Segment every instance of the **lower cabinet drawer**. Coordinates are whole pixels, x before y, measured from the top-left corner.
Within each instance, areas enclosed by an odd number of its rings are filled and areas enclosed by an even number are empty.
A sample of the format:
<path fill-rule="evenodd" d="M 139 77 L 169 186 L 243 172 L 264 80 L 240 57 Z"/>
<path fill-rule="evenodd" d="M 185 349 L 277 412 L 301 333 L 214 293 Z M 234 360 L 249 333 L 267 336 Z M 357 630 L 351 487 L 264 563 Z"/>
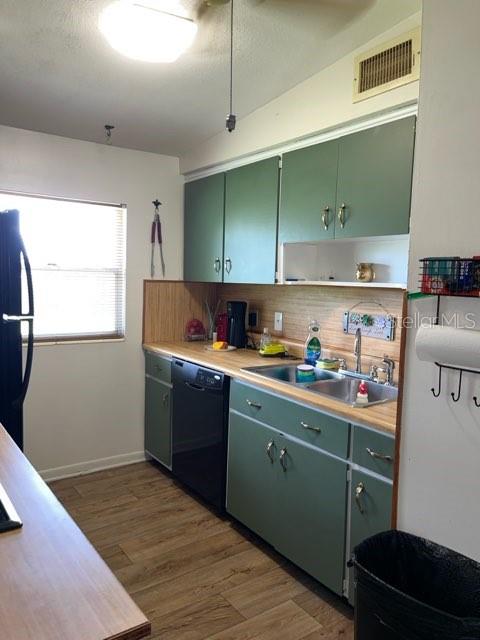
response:
<path fill-rule="evenodd" d="M 233 380 L 231 385 L 230 400 L 230 408 L 248 417 L 253 418 L 296 438 L 339 456 L 346 458 L 348 454 L 348 445 L 350 425 L 342 420 L 325 414 L 313 408 L 303 406 L 291 400 L 273 395 L 258 388 Z"/>
<path fill-rule="evenodd" d="M 393 478 L 394 469 L 395 437 L 356 425 L 353 428 L 353 434 L 352 461 L 362 467 L 375 472 L 390 479 Z"/>
<path fill-rule="evenodd" d="M 163 382 L 167 383 L 171 383 L 171 359 L 149 351 L 145 351 L 145 373 Z"/>

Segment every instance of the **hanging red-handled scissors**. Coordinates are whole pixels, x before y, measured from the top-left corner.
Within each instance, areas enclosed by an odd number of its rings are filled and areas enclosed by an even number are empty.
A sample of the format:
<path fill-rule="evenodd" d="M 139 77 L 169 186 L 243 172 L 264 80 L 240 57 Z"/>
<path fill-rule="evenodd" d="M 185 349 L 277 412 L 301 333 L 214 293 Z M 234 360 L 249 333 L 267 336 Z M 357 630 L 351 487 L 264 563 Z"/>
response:
<path fill-rule="evenodd" d="M 151 232 L 151 277 L 155 278 L 155 263 L 154 254 L 156 241 L 158 240 L 162 272 L 162 276 L 165 277 L 165 265 L 163 253 L 162 235 L 159 208 L 161 204 L 157 198 L 156 200 L 152 202 L 155 208 L 154 218 L 152 223 Z"/>

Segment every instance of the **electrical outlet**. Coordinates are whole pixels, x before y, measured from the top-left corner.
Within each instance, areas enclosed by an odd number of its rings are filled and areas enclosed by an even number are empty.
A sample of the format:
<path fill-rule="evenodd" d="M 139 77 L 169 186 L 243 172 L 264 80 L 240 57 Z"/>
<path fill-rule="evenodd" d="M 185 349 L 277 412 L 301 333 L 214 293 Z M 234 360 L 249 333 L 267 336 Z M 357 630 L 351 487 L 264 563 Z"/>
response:
<path fill-rule="evenodd" d="M 282 332 L 283 330 L 283 312 L 275 312 L 274 321 L 274 330 L 277 332 Z"/>
<path fill-rule="evenodd" d="M 257 329 L 259 326 L 259 314 L 258 310 L 249 310 L 248 315 L 248 325 L 249 329 Z"/>

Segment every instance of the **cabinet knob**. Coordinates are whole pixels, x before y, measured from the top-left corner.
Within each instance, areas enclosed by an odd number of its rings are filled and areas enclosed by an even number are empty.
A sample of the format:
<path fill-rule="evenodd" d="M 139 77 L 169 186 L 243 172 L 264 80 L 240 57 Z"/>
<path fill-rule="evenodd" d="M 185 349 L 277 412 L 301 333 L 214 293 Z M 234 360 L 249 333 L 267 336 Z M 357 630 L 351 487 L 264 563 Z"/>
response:
<path fill-rule="evenodd" d="M 267 445 L 266 450 L 267 455 L 269 459 L 272 464 L 274 463 L 274 455 L 273 450 L 275 446 L 274 441 L 272 440 L 270 440 Z"/>
<path fill-rule="evenodd" d="M 280 454 L 279 460 L 283 470 L 285 473 L 287 470 L 287 466 L 286 462 L 287 450 L 286 448 L 282 448 Z"/>
<path fill-rule="evenodd" d="M 345 211 L 346 207 L 345 203 L 342 203 L 341 207 L 339 208 L 338 217 L 340 224 L 341 228 L 343 229 L 345 225 Z"/>
<path fill-rule="evenodd" d="M 393 462 L 393 458 L 392 456 L 376 452 L 368 447 L 365 448 L 368 453 L 372 458 L 381 460 L 389 462 Z"/>
<path fill-rule="evenodd" d="M 325 231 L 327 231 L 329 226 L 329 216 L 330 208 L 331 207 L 327 206 L 323 209 L 322 217 L 322 221 L 324 228 Z"/>
<path fill-rule="evenodd" d="M 214 269 L 216 273 L 219 273 L 221 268 L 221 262 L 220 258 L 217 257 L 214 262 Z"/>
<path fill-rule="evenodd" d="M 250 407 L 257 409 L 262 409 L 262 405 L 256 402 L 252 401 L 247 398 L 246 401 L 247 405 Z"/>
<path fill-rule="evenodd" d="M 231 271 L 232 267 L 232 260 L 229 258 L 228 257 L 225 261 L 225 269 L 228 275 Z"/>
<path fill-rule="evenodd" d="M 362 499 L 361 501 L 362 496 L 365 491 L 365 485 L 361 482 L 360 482 L 355 489 L 355 500 L 358 508 L 361 514 L 363 514 L 364 510 L 362 504 Z"/>
<path fill-rule="evenodd" d="M 166 406 L 168 405 L 169 397 L 169 393 L 167 393 L 163 395 L 163 405 Z"/>

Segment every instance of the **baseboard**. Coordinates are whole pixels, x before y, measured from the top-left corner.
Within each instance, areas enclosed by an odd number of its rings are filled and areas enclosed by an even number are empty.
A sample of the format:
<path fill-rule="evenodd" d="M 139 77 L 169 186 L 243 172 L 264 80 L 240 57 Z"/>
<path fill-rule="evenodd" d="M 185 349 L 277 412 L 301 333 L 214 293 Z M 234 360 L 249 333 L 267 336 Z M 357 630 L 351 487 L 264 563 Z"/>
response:
<path fill-rule="evenodd" d="M 42 470 L 38 472 L 45 481 L 51 481 L 74 476 L 81 475 L 110 468 L 131 464 L 143 461 L 146 459 L 144 451 L 140 451 L 92 460 L 65 466 Z"/>

